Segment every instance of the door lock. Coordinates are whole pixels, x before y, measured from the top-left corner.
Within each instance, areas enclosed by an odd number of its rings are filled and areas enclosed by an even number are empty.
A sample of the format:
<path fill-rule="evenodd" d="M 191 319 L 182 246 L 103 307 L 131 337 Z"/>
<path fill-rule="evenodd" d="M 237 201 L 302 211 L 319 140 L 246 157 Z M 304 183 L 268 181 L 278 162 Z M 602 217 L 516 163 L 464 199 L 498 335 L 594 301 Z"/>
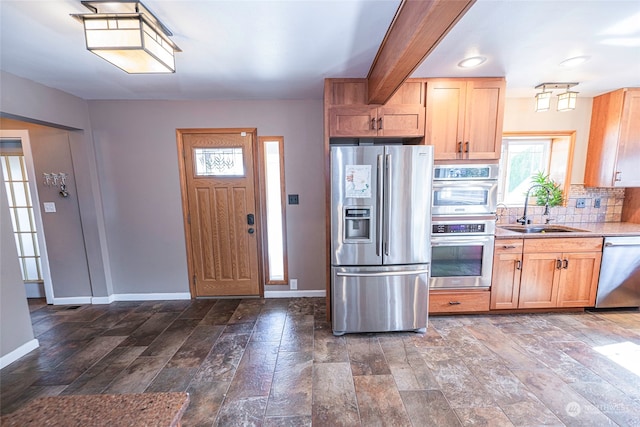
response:
<path fill-rule="evenodd" d="M 255 230 L 253 228 L 249 228 L 248 231 L 249 234 L 254 234 Z"/>
<path fill-rule="evenodd" d="M 255 223 L 255 219 L 254 214 L 248 214 L 247 217 L 247 224 L 250 225 L 254 225 Z"/>

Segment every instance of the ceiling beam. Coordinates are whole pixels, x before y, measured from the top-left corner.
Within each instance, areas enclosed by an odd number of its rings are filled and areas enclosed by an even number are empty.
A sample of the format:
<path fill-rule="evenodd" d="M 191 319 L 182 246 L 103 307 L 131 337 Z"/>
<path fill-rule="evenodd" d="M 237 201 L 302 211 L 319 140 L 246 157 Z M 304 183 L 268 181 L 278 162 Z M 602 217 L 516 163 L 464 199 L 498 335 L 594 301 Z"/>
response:
<path fill-rule="evenodd" d="M 400 5 L 374 60 L 367 78 L 369 99 L 369 104 L 384 104 L 420 64 L 475 2 L 477 0 L 402 0 Z"/>

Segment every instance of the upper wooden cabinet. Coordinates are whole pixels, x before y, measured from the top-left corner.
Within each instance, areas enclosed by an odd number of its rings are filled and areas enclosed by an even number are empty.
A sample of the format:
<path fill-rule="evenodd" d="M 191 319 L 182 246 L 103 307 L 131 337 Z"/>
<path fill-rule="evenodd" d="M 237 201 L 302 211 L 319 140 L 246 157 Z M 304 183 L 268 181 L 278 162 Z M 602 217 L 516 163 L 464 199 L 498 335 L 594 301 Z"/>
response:
<path fill-rule="evenodd" d="M 328 79 L 325 84 L 325 105 L 328 109 L 328 129 L 330 137 L 419 137 L 424 135 L 424 83 L 420 81 L 406 81 L 386 105 L 366 105 L 367 95 L 366 79 Z"/>
<path fill-rule="evenodd" d="M 585 172 L 585 186 L 594 187 L 640 187 L 640 169 L 637 164 L 640 157 L 640 88 L 625 88 L 594 97 Z"/>
<path fill-rule="evenodd" d="M 504 78 L 480 78 L 476 79 L 427 79 L 426 100 L 426 109 L 425 144 L 434 145 L 435 160 L 486 159 L 499 159 L 500 153 L 506 84 Z"/>

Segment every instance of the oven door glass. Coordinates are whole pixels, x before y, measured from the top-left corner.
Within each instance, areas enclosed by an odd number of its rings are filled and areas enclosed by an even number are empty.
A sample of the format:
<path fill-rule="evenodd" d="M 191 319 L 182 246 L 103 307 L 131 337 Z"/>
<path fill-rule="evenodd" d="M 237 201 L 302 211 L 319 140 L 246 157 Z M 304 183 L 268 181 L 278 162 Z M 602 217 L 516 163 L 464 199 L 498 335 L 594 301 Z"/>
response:
<path fill-rule="evenodd" d="M 489 287 L 491 278 L 494 236 L 484 236 L 471 238 L 442 237 L 432 239 L 432 258 L 430 287 L 435 288 L 456 288 Z"/>
<path fill-rule="evenodd" d="M 490 214 L 495 212 L 497 191 L 497 184 L 493 182 L 482 183 L 460 182 L 454 183 L 442 183 L 434 184 L 432 202 L 434 215 L 453 214 Z"/>

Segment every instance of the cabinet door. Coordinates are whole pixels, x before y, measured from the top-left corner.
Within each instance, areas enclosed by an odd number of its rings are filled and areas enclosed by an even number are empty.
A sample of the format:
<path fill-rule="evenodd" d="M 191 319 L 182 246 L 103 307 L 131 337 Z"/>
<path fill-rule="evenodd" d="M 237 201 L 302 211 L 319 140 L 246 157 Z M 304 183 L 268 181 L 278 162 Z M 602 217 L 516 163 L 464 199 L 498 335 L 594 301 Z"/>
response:
<path fill-rule="evenodd" d="M 558 261 L 561 261 L 562 253 L 525 253 L 523 256 L 523 265 L 518 308 L 545 308 L 556 307 L 557 301 L 558 286 L 560 277 L 559 271 Z"/>
<path fill-rule="evenodd" d="M 601 259 L 601 253 L 586 253 L 567 253 L 563 254 L 563 264 L 560 276 L 557 307 L 585 307 L 594 306 L 595 302 Z"/>
<path fill-rule="evenodd" d="M 638 166 L 638 159 L 640 159 L 640 90 L 628 90 L 625 95 L 620 130 L 620 137 L 617 158 L 617 162 L 614 186 L 619 187 L 640 187 L 640 169 Z"/>
<path fill-rule="evenodd" d="M 377 136 L 377 123 L 376 108 L 366 107 L 334 107 L 329 109 L 329 131 L 330 137 L 346 137 L 351 136 L 358 137 Z"/>
<path fill-rule="evenodd" d="M 501 146 L 504 108 L 505 84 L 504 80 L 490 80 L 473 80 L 468 82 L 467 87 L 465 116 L 463 157 L 470 159 L 499 159 Z"/>
<path fill-rule="evenodd" d="M 426 109 L 425 144 L 434 146 L 434 160 L 460 159 L 464 127 L 464 115 L 466 92 L 466 80 L 429 80 L 427 84 L 426 99 Z"/>
<path fill-rule="evenodd" d="M 420 106 L 389 106 L 379 107 L 377 111 L 377 128 L 378 136 L 418 137 L 424 135 L 425 117 L 424 118 L 425 111 L 424 107 Z"/>
<path fill-rule="evenodd" d="M 494 256 L 491 291 L 490 309 L 513 309 L 518 308 L 518 302 L 521 278 L 522 260 L 522 253 L 499 253 Z"/>

